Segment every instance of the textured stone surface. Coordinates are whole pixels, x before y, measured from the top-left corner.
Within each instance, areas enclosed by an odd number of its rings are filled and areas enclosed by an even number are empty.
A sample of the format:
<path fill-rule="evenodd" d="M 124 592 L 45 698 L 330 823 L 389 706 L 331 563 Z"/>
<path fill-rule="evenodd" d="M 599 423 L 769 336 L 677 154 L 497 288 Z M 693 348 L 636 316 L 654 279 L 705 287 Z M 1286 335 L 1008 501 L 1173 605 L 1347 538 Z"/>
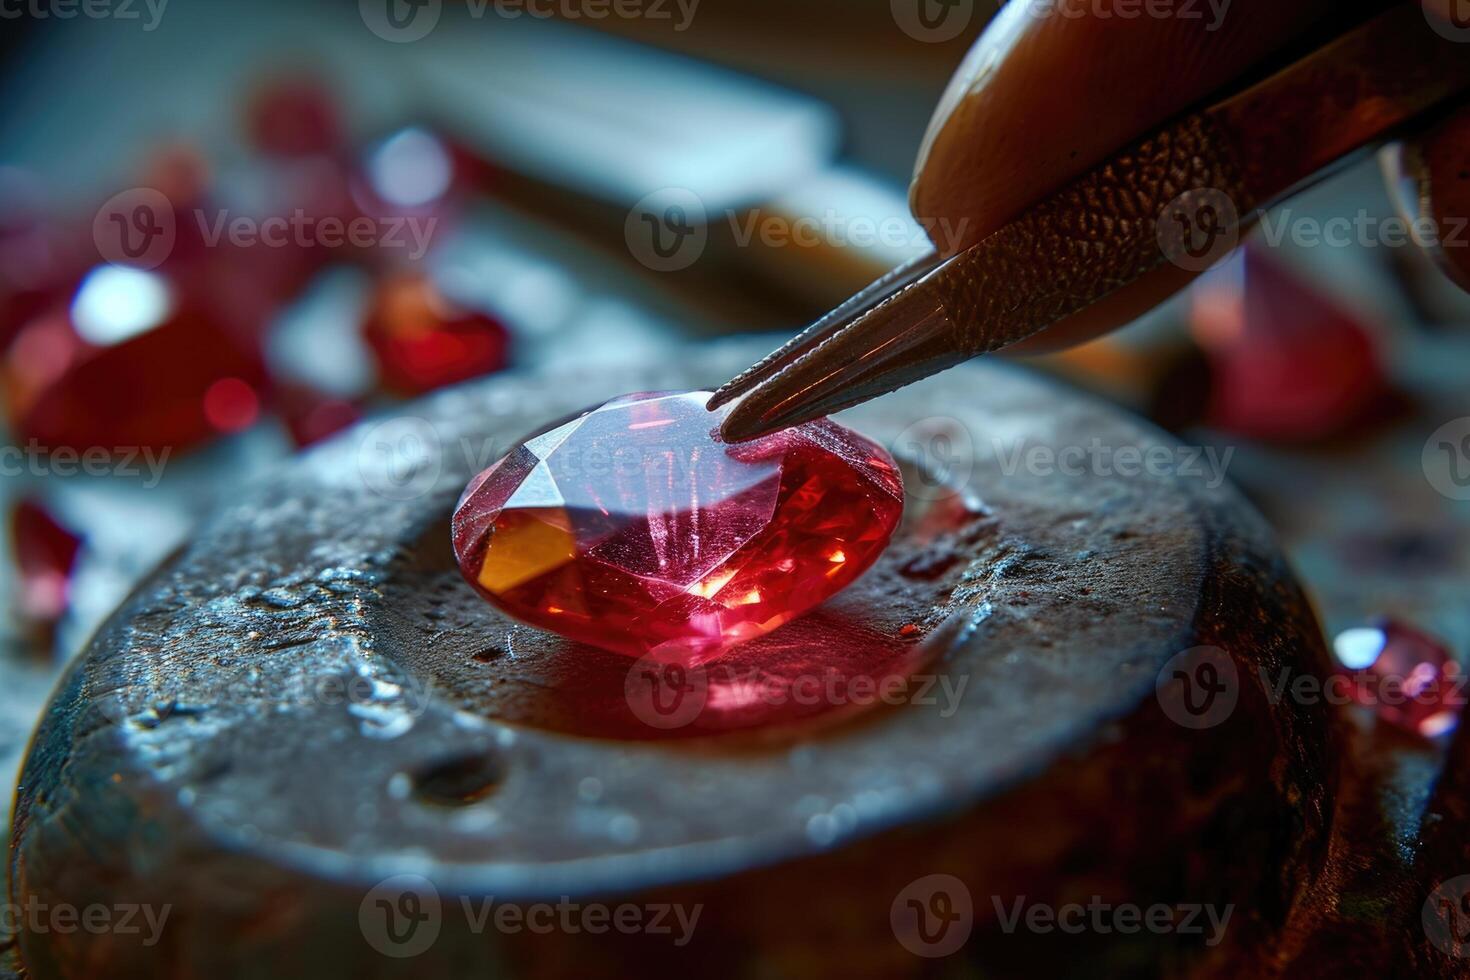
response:
<path fill-rule="evenodd" d="M 1321 857 L 1333 782 L 1325 707 L 1269 703 L 1256 670 L 1323 673 L 1326 655 L 1309 612 L 1275 555 L 1263 523 L 1232 493 L 1183 476 L 1069 474 L 1007 464 L 1016 447 L 1160 446 L 1157 436 L 1098 404 L 995 364 L 968 366 L 851 413 L 849 424 L 906 457 L 914 423 L 948 425 L 971 442 L 946 459 L 969 496 L 950 498 L 911 471 L 912 501 L 893 546 L 858 584 L 812 615 L 743 648 L 791 676 L 831 667 L 967 680 L 953 713 L 939 704 L 706 713 L 682 729 L 644 725 L 623 694 L 628 661 L 511 623 L 471 592 L 448 552 L 448 515 L 468 476 L 545 421 L 620 391 L 708 386 L 751 358 L 759 344 L 704 349 L 673 367 L 622 376 L 508 377 L 444 393 L 416 407 L 440 447 L 416 476 L 385 470 L 377 446 L 404 433 L 359 427 L 241 493 L 119 611 L 61 685 L 37 735 L 20 787 L 11 861 L 15 900 L 171 903 L 179 911 L 156 949 L 119 936 L 22 935 L 21 948 L 32 977 L 83 977 L 104 960 L 116 976 L 168 966 L 176 976 L 271 976 L 600 975 L 633 957 L 650 976 L 701 968 L 704 975 L 917 976 L 933 965 L 900 947 L 887 923 L 894 896 L 923 874 L 956 874 L 974 896 L 975 933 L 959 957 L 998 976 L 1062 970 L 1069 961 L 1116 974 L 1184 952 L 1191 940 L 1150 935 L 1094 946 L 1000 933 L 990 895 L 1059 902 L 1096 893 L 1121 901 L 1234 902 L 1244 911 L 1212 959 L 1267 941 Z M 456 895 L 527 901 L 570 896 L 705 903 L 696 941 L 680 949 L 657 937 L 469 933 Z M 388 960 L 365 943 L 357 914 L 368 888 L 404 871 L 431 879 L 446 906 L 439 940 L 418 959 Z M 1183 650 L 1207 643 L 1227 649 L 1240 684 L 1234 712 L 1213 728 L 1174 723 L 1154 695 L 1161 669 Z"/>

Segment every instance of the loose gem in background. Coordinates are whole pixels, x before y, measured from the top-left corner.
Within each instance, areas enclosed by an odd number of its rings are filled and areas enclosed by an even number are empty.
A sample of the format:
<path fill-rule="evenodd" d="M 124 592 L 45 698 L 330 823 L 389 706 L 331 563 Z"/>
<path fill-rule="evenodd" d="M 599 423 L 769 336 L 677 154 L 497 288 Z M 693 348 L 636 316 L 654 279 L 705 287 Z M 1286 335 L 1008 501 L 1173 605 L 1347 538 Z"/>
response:
<path fill-rule="evenodd" d="M 497 320 L 481 312 L 459 308 L 443 296 L 428 277 L 418 273 L 397 275 L 384 281 L 375 292 L 363 328 L 364 337 L 377 357 L 381 384 L 394 393 L 411 396 L 499 370 L 506 365 L 509 336 L 505 327 Z"/>
<path fill-rule="evenodd" d="M 67 609 L 72 573 L 81 544 L 81 539 L 57 521 L 43 506 L 26 499 L 16 506 L 11 515 L 12 542 L 19 580 L 18 601 L 21 614 L 31 621 L 50 624 L 59 620 Z"/>
<path fill-rule="evenodd" d="M 35 318 L 19 332 L 0 362 L 8 415 L 17 438 L 34 439 L 44 448 L 184 450 L 214 435 L 241 427 L 251 394 L 264 385 L 264 368 L 258 352 L 242 348 L 239 339 L 219 325 L 210 311 L 188 301 L 166 278 L 156 273 L 116 266 L 99 266 L 88 275 L 69 306 Z"/>
<path fill-rule="evenodd" d="M 1445 645 L 1432 636 L 1400 622 L 1384 618 L 1370 626 L 1346 629 L 1334 638 L 1334 648 L 1340 671 L 1347 676 L 1352 697 L 1386 722 L 1428 738 L 1455 728 L 1465 695 L 1461 671 Z"/>
<path fill-rule="evenodd" d="M 882 447 L 826 419 L 747 443 L 730 445 L 719 440 L 718 427 L 730 409 L 706 412 L 707 392 L 625 395 L 527 441 L 471 482 L 453 516 L 453 544 L 463 575 L 489 601 L 517 618 L 571 638 L 625 654 L 694 663 L 769 632 L 824 601 L 856 579 L 884 550 L 902 512 L 902 485 L 895 463 Z"/>
<path fill-rule="evenodd" d="M 1210 426 L 1254 438 L 1285 441 L 1307 441 L 1326 438 L 1346 431 L 1381 407 L 1388 387 L 1373 332 L 1352 312 L 1257 248 L 1248 247 L 1206 276 L 1194 289 L 1191 316 L 1195 338 L 1206 353 L 1210 378 L 1206 421 Z"/>

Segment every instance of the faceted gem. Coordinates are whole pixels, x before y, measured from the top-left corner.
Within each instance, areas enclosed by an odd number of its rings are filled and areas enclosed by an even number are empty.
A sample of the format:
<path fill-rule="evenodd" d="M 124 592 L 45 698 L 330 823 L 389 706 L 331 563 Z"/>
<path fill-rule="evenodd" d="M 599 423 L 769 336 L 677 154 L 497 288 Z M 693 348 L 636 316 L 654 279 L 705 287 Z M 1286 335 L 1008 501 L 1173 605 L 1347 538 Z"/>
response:
<path fill-rule="evenodd" d="M 1422 736 L 1431 737 L 1454 729 L 1464 702 L 1463 679 L 1458 665 L 1440 640 L 1395 620 L 1385 619 L 1368 626 L 1344 630 L 1333 640 L 1340 673 L 1346 676 L 1351 696 L 1386 722 Z"/>
<path fill-rule="evenodd" d="M 4 381 L 6 406 L 16 437 L 32 439 L 47 448 L 181 450 L 249 422 L 246 389 L 257 389 L 264 384 L 264 368 L 258 352 L 242 348 L 207 310 L 189 302 L 163 276 L 141 270 L 105 265 L 90 272 L 68 308 L 39 316 L 21 330 L 0 361 L 0 380 Z"/>
<path fill-rule="evenodd" d="M 27 499 L 19 503 L 12 512 L 11 529 L 15 560 L 19 576 L 18 596 L 21 614 L 31 621 L 53 623 L 60 619 L 67 608 L 72 572 L 81 543 L 80 538 L 62 525 L 42 506 Z"/>
<path fill-rule="evenodd" d="M 1288 441 L 1319 440 L 1345 431 L 1381 406 L 1386 390 L 1385 375 L 1373 334 L 1358 317 L 1256 248 L 1247 248 L 1203 279 L 1194 289 L 1191 316 L 1195 336 L 1208 357 L 1210 382 L 1206 421 L 1212 426 L 1254 438 Z"/>
<path fill-rule="evenodd" d="M 364 336 L 377 357 L 381 381 L 386 388 L 400 395 L 414 395 L 502 369 L 506 363 L 508 333 L 502 324 L 484 313 L 459 308 L 445 298 L 425 275 L 397 275 L 383 283 L 376 292 L 363 328 Z"/>
<path fill-rule="evenodd" d="M 706 412 L 707 392 L 639 394 L 620 397 L 526 441 L 471 482 L 453 516 L 453 541 L 462 574 L 489 601 L 517 618 L 570 638 L 632 656 L 651 655 L 670 662 L 701 663 L 734 645 L 769 632 L 816 606 L 855 580 L 882 553 L 902 513 L 902 485 L 895 464 L 884 449 L 830 420 L 813 422 L 745 444 L 724 444 L 717 431 L 729 409 Z"/>

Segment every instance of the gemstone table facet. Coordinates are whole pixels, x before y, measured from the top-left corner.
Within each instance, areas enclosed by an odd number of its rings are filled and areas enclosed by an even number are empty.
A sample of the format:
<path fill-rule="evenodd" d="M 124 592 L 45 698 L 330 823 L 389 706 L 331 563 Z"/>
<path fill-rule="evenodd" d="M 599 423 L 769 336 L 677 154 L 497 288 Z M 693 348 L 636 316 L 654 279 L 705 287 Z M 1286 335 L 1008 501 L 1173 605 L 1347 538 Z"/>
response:
<path fill-rule="evenodd" d="M 883 448 L 829 420 L 816 421 L 747 444 L 725 445 L 716 432 L 728 409 L 706 412 L 709 392 L 628 394 L 524 442 L 470 483 L 453 517 L 454 548 L 463 574 L 493 605 L 518 618 L 561 635 L 629 655 L 689 662 L 707 660 L 738 643 L 763 635 L 819 604 L 855 580 L 883 551 L 902 513 L 902 484 L 893 460 Z"/>

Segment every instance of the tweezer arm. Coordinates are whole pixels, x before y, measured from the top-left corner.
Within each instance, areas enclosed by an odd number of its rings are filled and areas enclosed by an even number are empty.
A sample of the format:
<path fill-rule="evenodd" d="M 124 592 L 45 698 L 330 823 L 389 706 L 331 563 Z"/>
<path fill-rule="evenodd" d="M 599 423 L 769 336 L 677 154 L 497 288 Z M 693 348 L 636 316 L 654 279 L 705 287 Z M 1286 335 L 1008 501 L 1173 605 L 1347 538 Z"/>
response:
<path fill-rule="evenodd" d="M 1277 74 L 1210 108 L 1184 116 L 1098 166 L 963 253 L 912 274 L 876 306 L 836 323 L 850 301 L 726 387 L 750 389 L 723 426 L 726 439 L 747 439 L 860 403 L 970 358 L 1008 346 L 1087 307 L 1171 259 L 1183 265 L 1202 257 L 1201 247 L 1219 236 L 1233 242 L 1240 226 L 1268 205 L 1318 177 L 1351 153 L 1388 138 L 1418 116 L 1470 90 L 1470 51 L 1431 30 L 1417 4 L 1404 4 L 1380 15 Z"/>

